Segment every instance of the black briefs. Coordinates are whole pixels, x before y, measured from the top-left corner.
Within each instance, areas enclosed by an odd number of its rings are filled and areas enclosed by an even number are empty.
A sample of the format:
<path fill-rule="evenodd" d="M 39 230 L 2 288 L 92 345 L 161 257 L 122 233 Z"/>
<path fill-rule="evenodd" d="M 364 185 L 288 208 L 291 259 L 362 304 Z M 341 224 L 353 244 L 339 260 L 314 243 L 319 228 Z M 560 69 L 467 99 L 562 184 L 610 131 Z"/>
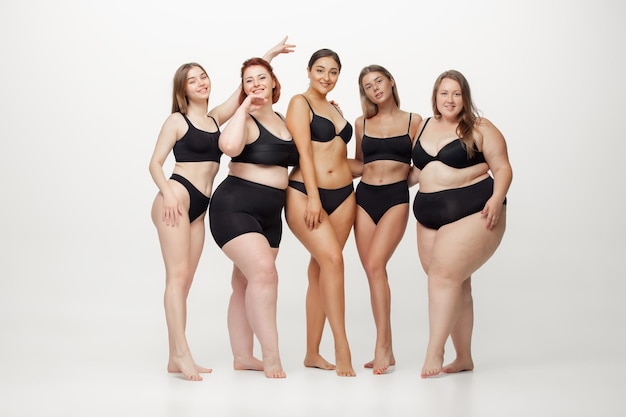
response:
<path fill-rule="evenodd" d="M 229 175 L 224 180 L 216 189 L 211 200 L 209 211 L 210 229 L 214 239 L 220 248 L 234 238 L 243 234 L 255 232 L 264 235 L 272 248 L 278 248 L 282 237 L 282 221 L 281 214 L 285 204 L 285 190 L 260 184 Z"/>
<path fill-rule="evenodd" d="M 376 224 L 377 224 L 387 211 L 392 207 L 399 204 L 409 204 L 409 189 L 406 179 L 392 184 L 376 185 L 371 185 L 361 181 L 357 186 L 356 191 L 356 200 L 357 204 L 364 209 Z"/>
<path fill-rule="evenodd" d="M 353 193 L 354 189 L 353 182 L 339 189 L 330 189 L 318 188 L 322 207 L 329 216 Z M 307 194 L 304 182 L 290 180 L 288 186 L 299 191 L 306 195 Z"/>
<path fill-rule="evenodd" d="M 188 212 L 190 224 L 192 222 L 202 215 L 207 209 L 209 205 L 210 198 L 205 195 L 183 176 L 176 174 L 172 174 L 170 179 L 178 182 L 184 186 L 188 192 L 190 197 L 190 203 Z"/>
<path fill-rule="evenodd" d="M 450 189 L 431 193 L 423 193 L 418 191 L 415 197 L 413 207 L 413 212 L 417 221 L 427 228 L 438 229 L 443 226 L 461 219 L 472 214 L 482 211 L 486 203 L 493 194 L 493 189 L 494 181 L 492 177 L 487 178 L 475 184 L 466 187 Z M 506 205 L 506 197 L 503 203 Z"/>

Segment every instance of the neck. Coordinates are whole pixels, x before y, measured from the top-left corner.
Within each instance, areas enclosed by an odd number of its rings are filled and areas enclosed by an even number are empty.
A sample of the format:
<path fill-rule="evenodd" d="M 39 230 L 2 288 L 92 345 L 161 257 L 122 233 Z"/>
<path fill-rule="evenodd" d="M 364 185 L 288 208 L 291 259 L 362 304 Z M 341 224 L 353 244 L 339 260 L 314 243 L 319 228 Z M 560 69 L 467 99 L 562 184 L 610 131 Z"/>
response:
<path fill-rule="evenodd" d="M 271 101 L 265 104 L 265 105 L 258 109 L 249 113 L 251 114 L 258 118 L 260 118 L 256 116 L 261 116 L 261 117 L 266 115 L 273 114 L 274 113 Z"/>
<path fill-rule="evenodd" d="M 208 112 L 208 100 L 207 102 L 200 104 L 202 103 L 191 102 L 188 104 L 187 113 L 200 116 L 204 116 L 209 113 Z"/>
<path fill-rule="evenodd" d="M 388 100 L 383 103 L 378 104 L 378 113 L 376 114 L 383 116 L 393 116 L 399 112 L 400 112 L 400 110 L 393 100 Z"/>
<path fill-rule="evenodd" d="M 309 98 L 313 100 L 318 100 L 323 101 L 327 100 L 326 98 L 326 94 L 322 94 L 320 93 L 316 90 L 312 88 L 309 88 L 304 94 Z"/>

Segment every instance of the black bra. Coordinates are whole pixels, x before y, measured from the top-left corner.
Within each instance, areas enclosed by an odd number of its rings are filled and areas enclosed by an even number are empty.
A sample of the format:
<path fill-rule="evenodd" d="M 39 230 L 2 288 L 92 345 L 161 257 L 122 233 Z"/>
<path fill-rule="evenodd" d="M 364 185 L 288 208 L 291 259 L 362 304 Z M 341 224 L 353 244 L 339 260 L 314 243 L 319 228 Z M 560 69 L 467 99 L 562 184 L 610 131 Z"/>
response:
<path fill-rule="evenodd" d="M 304 95 L 303 95 L 313 114 L 313 116 L 310 124 L 311 136 L 311 141 L 322 142 L 328 142 L 339 136 L 346 144 L 350 141 L 353 132 L 352 125 L 346 121 L 346 124 L 340 132 L 336 134 L 336 129 L 334 123 L 330 120 L 315 113 L 312 107 Z"/>
<path fill-rule="evenodd" d="M 181 113 L 188 125 L 188 129 L 181 139 L 176 142 L 173 148 L 173 151 L 176 162 L 199 162 L 208 161 L 219 162 L 222 154 L 218 144 L 220 133 L 219 126 L 217 132 L 207 132 L 196 128 L 185 115 Z M 215 121 L 214 117 L 208 116 L 212 118 Z"/>
<path fill-rule="evenodd" d="M 387 138 L 376 138 L 368 136 L 364 133 L 361 144 L 361 148 L 363 156 L 363 161 L 365 164 L 379 160 L 390 160 L 410 164 L 411 160 L 411 153 L 412 141 L 409 134 L 411 121 L 413 113 L 409 113 L 409 129 L 406 134 Z M 365 118 L 363 124 L 363 131 L 365 132 Z"/>
<path fill-rule="evenodd" d="M 474 144 L 474 155 L 469 159 L 465 144 L 458 138 L 447 144 L 434 156 L 427 153 L 423 148 L 419 139 L 431 118 L 428 118 L 425 123 L 413 149 L 412 156 L 413 164 L 421 170 L 429 163 L 435 161 L 439 161 L 450 167 L 460 169 L 486 162 L 483 153 L 479 151 Z"/>
<path fill-rule="evenodd" d="M 251 115 L 250 115 L 257 125 L 260 131 L 259 136 L 255 141 L 246 145 L 240 154 L 230 160 L 233 162 L 240 162 L 265 165 L 276 165 L 285 167 L 298 165 L 299 159 L 299 155 L 295 144 L 292 139 L 286 140 L 277 137 L 269 131 Z"/>

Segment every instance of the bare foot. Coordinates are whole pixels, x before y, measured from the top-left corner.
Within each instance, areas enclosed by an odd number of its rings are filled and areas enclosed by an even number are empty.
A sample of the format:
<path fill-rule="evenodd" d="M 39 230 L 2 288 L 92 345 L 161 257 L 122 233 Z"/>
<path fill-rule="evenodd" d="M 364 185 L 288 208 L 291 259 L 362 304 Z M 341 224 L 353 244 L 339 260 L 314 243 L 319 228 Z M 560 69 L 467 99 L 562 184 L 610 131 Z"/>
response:
<path fill-rule="evenodd" d="M 383 349 L 376 352 L 375 358 L 371 367 L 373 370 L 373 374 L 380 375 L 387 371 L 389 367 L 395 365 L 395 358 L 391 350 L 392 349 Z"/>
<path fill-rule="evenodd" d="M 347 377 L 352 377 L 357 376 L 352 366 L 351 359 L 351 355 L 349 349 L 345 349 L 344 351 L 336 351 L 336 362 L 337 360 L 336 372 L 338 376 Z"/>
<path fill-rule="evenodd" d="M 252 356 L 248 358 L 235 358 L 233 362 L 233 368 L 236 370 L 244 370 L 263 371 L 264 369 L 263 362 L 256 358 Z"/>
<path fill-rule="evenodd" d="M 432 377 L 436 376 L 440 374 L 442 370 L 443 356 L 436 355 L 430 356 L 427 355 L 427 357 L 424 363 L 421 373 L 421 377 L 424 378 Z"/>
<path fill-rule="evenodd" d="M 264 358 L 263 366 L 266 378 L 285 378 L 286 376 L 285 372 L 283 371 L 280 359 L 278 357 L 274 358 L 269 358 Z"/>
<path fill-rule="evenodd" d="M 304 367 L 317 368 L 324 370 L 333 370 L 336 368 L 335 365 L 330 363 L 324 359 L 321 355 L 317 354 L 318 355 L 306 355 L 304 362 Z"/>
<path fill-rule="evenodd" d="M 475 368 L 472 360 L 470 356 L 470 358 L 463 360 L 458 358 L 449 364 L 443 367 L 442 371 L 445 373 L 455 373 L 467 371 L 471 371 Z"/>
<path fill-rule="evenodd" d="M 178 356 L 174 355 L 170 356 L 167 368 L 168 373 L 182 373 L 187 380 L 194 381 L 202 381 L 203 379 L 200 375 L 200 373 L 211 373 L 212 369 L 199 366 L 193 360 L 189 352 Z"/>

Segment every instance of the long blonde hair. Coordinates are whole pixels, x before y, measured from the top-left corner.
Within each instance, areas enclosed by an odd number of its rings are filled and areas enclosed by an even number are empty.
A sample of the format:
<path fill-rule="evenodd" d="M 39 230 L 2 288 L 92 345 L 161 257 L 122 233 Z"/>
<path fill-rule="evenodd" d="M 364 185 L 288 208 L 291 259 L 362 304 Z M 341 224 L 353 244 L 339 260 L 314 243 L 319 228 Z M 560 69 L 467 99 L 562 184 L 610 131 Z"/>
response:
<path fill-rule="evenodd" d="M 200 64 L 192 62 L 190 63 L 186 63 L 182 65 L 177 69 L 173 78 L 172 113 L 179 112 L 183 114 L 187 114 L 188 108 L 188 101 L 185 92 L 188 72 L 194 67 L 199 67 L 206 75 L 206 72 Z"/>
<path fill-rule="evenodd" d="M 362 81 L 365 75 L 372 72 L 379 72 L 391 82 L 393 82 L 392 93 L 394 100 L 397 106 L 400 107 L 400 98 L 397 89 L 397 85 L 391 73 L 385 68 L 379 65 L 370 65 L 363 68 L 360 73 L 358 78 L 359 90 L 361 105 L 364 117 L 368 119 L 374 116 L 378 113 L 378 105 L 372 102 L 367 98 Z"/>

